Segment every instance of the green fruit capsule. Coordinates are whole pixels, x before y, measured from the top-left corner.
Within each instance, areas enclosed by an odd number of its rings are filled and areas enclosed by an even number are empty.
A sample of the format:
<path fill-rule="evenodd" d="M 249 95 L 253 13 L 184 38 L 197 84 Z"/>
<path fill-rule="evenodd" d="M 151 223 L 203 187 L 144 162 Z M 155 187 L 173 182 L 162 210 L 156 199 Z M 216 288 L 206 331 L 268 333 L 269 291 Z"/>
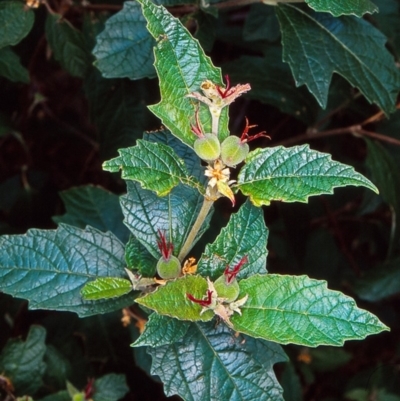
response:
<path fill-rule="evenodd" d="M 240 137 L 234 136 L 229 136 L 221 143 L 221 158 L 224 163 L 225 164 L 230 167 L 234 167 L 245 159 L 249 152 L 249 146 L 246 142 L 242 142 Z"/>
<path fill-rule="evenodd" d="M 171 255 L 168 260 L 163 257 L 161 257 L 158 262 L 156 267 L 158 275 L 163 279 L 172 279 L 176 278 L 180 275 L 181 271 L 181 264 L 177 257 Z"/>
<path fill-rule="evenodd" d="M 239 295 L 240 289 L 239 290 L 239 285 L 235 277 L 230 283 L 227 283 L 227 279 L 225 275 L 223 275 L 217 279 L 214 283 L 214 287 L 218 296 L 218 298 L 222 298 L 226 299 L 226 302 L 232 302 L 236 300 Z"/>
<path fill-rule="evenodd" d="M 202 159 L 208 161 L 213 161 L 219 158 L 221 152 L 221 148 L 219 140 L 217 136 L 211 133 L 207 133 L 202 137 L 196 139 L 194 143 L 194 149 L 197 155 Z"/>

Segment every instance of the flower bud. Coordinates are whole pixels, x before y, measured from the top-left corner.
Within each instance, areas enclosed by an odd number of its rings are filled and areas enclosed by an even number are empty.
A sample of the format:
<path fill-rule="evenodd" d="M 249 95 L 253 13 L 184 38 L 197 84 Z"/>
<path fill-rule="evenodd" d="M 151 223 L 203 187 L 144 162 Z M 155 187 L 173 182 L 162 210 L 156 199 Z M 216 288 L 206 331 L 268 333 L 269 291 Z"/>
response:
<path fill-rule="evenodd" d="M 167 259 L 166 259 L 162 256 L 159 260 L 156 267 L 158 275 L 163 279 L 167 280 L 176 278 L 180 275 L 181 271 L 181 264 L 178 258 L 172 255 Z"/>
<path fill-rule="evenodd" d="M 225 275 L 221 275 L 214 283 L 214 286 L 218 296 L 218 298 L 224 298 L 226 302 L 230 303 L 231 302 L 235 301 L 238 297 L 240 292 L 239 285 L 236 279 L 237 278 L 235 278 L 228 283 L 228 281 Z"/>

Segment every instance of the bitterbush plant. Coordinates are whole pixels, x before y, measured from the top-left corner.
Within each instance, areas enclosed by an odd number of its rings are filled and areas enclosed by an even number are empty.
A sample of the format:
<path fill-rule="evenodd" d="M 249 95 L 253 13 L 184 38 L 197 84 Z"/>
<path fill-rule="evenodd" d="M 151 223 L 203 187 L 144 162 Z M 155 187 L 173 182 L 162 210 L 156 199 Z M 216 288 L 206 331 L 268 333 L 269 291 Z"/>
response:
<path fill-rule="evenodd" d="M 296 344 L 311 347 L 322 345 L 341 346 L 345 341 L 360 339 L 389 329 L 376 316 L 358 307 L 353 299 L 338 291 L 328 289 L 326 283 L 306 276 L 269 274 L 266 267 L 268 234 L 262 207 L 274 202 L 308 202 L 309 196 L 332 194 L 335 187 L 361 186 L 378 193 L 374 184 L 351 167 L 333 160 L 330 155 L 313 150 L 307 145 L 290 147 L 276 146 L 257 148 L 258 139 L 269 135 L 256 129 L 257 121 L 243 120 L 245 128 L 239 136 L 229 130 L 229 106 L 241 95 L 251 93 L 251 85 L 245 81 L 232 86 L 228 75 L 224 77 L 185 27 L 162 6 L 155 5 L 149 0 L 138 0 L 150 35 L 145 38 L 153 49 L 162 100 L 149 108 L 163 123 L 161 130 L 145 133 L 135 146 L 119 149 L 119 156 L 103 163 L 104 170 L 121 174 L 127 185 L 127 193 L 119 198 L 125 224 L 130 230 L 130 240 L 124 245 L 117 236 L 88 226 L 84 230 L 61 222 L 56 230 L 31 229 L 24 235 L 7 235 L 0 238 L 1 291 L 28 300 L 31 309 L 49 309 L 75 312 L 82 317 L 114 311 L 137 303 L 148 316 L 147 323 L 132 347 L 146 347 L 152 358 L 151 373 L 160 377 L 167 395 L 177 394 L 185 400 L 282 400 L 282 390 L 275 376 L 272 365 L 287 359 L 279 344 Z M 373 72 L 377 65 L 365 65 L 359 46 L 338 48 L 348 40 L 340 31 L 330 34 L 327 21 L 333 18 L 290 4 L 279 5 L 276 12 L 282 27 L 283 59 L 289 63 L 298 84 L 305 83 L 321 105 L 326 106 L 330 77 L 335 70 L 360 90 L 370 102 L 374 102 L 386 111 L 392 111 L 399 80 L 387 83 L 387 90 L 383 91 Z M 308 42 L 315 30 L 326 46 L 338 46 L 335 57 L 348 56 L 346 68 L 337 70 L 334 59 L 319 71 L 319 80 L 312 79 L 310 62 L 312 55 L 299 65 L 300 41 Z M 196 261 L 190 251 L 210 226 L 215 203 L 225 196 L 234 207 L 240 193 L 248 198 L 231 217 L 214 242 L 206 245 L 200 258 Z M 318 11 L 336 15 L 373 13 L 376 7 L 368 1 L 329 1 L 309 0 L 306 4 Z M 108 59 L 102 42 L 129 7 L 139 21 L 143 18 L 136 3 L 127 2 L 124 10 L 113 19 L 99 37 L 94 52 L 99 70 L 107 77 L 115 60 Z M 354 18 L 346 22 L 347 33 L 365 30 L 365 22 Z M 68 393 L 74 400 L 89 399 L 91 395 L 75 390 Z M 364 70 L 363 78 L 348 72 L 353 69 Z M 387 53 L 378 62 L 390 64 Z M 8 45 L 18 43 L 17 35 Z M 376 43 L 383 41 L 377 33 Z"/>

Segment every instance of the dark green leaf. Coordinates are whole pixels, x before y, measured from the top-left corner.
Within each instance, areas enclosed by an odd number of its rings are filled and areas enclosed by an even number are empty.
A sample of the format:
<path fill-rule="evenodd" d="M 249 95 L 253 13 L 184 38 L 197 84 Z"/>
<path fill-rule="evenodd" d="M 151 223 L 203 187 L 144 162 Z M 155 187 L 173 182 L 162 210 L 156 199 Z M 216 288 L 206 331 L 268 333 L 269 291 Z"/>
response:
<path fill-rule="evenodd" d="M 196 137 L 191 130 L 191 124 L 193 124 L 197 104 L 185 96 L 199 90 L 202 82 L 208 79 L 217 84 L 222 85 L 222 80 L 220 70 L 212 65 L 210 58 L 205 55 L 197 40 L 193 39 L 187 29 L 163 7 L 156 6 L 148 0 L 140 0 L 145 18 L 148 22 L 147 27 L 150 32 L 157 42 L 154 50 L 155 56 L 155 66 L 160 80 L 161 102 L 150 107 L 151 111 L 162 120 L 163 124 L 177 137 L 189 146 L 193 146 Z M 211 116 L 207 107 L 200 106 L 200 118 L 205 132 L 211 132 Z M 227 109 L 224 108 L 220 121 L 219 132 L 220 140 L 229 134 L 227 123 L 228 121 Z"/>
<path fill-rule="evenodd" d="M 121 374 L 108 374 L 94 381 L 94 386 L 95 392 L 93 396 L 93 401 L 117 401 L 124 397 L 128 393 L 129 389 L 127 385 L 125 375 Z"/>
<path fill-rule="evenodd" d="M 165 197 L 159 198 L 154 192 L 142 189 L 138 183 L 128 181 L 127 186 L 128 194 L 120 198 L 123 212 L 125 216 L 125 223 L 132 233 L 145 247 L 152 256 L 158 260 L 161 255 L 157 245 L 157 239 L 159 239 L 158 231 L 165 232 L 168 239 L 174 244 L 174 255 L 178 255 L 200 210 L 204 198 L 197 190 L 180 184 L 175 188 Z M 203 225 L 196 238 L 194 245 L 208 227 L 211 216 L 211 213 Z"/>
<path fill-rule="evenodd" d="M 265 225 L 263 211 L 247 201 L 240 209 L 238 213 L 232 214 L 228 224 L 221 232 L 213 244 L 207 245 L 204 253 L 198 263 L 198 273 L 205 277 L 207 276 L 214 280 L 222 275 L 227 265 L 232 267 L 240 261 L 246 255 L 249 261 L 239 270 L 238 278 L 245 278 L 257 273 L 263 274 L 267 272 L 266 267 L 268 231 Z"/>
<path fill-rule="evenodd" d="M 46 370 L 45 375 L 43 380 L 46 384 L 46 385 L 56 389 L 64 389 L 66 380 L 71 376 L 72 372 L 72 367 L 70 361 L 60 352 L 53 345 L 48 345 L 46 349 L 46 353 L 44 359 L 46 366 Z"/>
<path fill-rule="evenodd" d="M 361 17 L 366 13 L 370 13 L 371 14 L 378 11 L 378 7 L 369 0 L 305 0 L 308 5 L 316 11 L 323 12 L 329 12 L 336 17 L 342 15 L 353 15 Z"/>
<path fill-rule="evenodd" d="M 187 294 L 192 294 L 196 299 L 201 299 L 206 295 L 208 287 L 206 279 L 200 276 L 194 276 L 188 275 L 169 282 L 163 286 L 159 286 L 157 290 L 135 300 L 139 304 L 154 310 L 161 315 L 165 315 L 182 320 L 197 321 L 207 321 L 212 319 L 214 314 L 210 309 L 201 315 L 202 307 L 198 304 L 188 299 Z"/>
<path fill-rule="evenodd" d="M 84 228 L 88 225 L 103 231 L 110 231 L 120 239 L 123 243 L 127 242 L 129 235 L 129 230 L 122 223 L 123 217 L 118 196 L 100 187 L 89 185 L 69 189 L 60 193 L 66 209 L 66 215 L 52 217 L 56 223 L 63 223 L 75 226 L 80 228 Z"/>
<path fill-rule="evenodd" d="M 386 264 L 378 266 L 369 272 L 362 278 L 357 281 L 354 289 L 358 297 L 364 300 L 375 302 L 396 294 L 400 293 L 400 259 L 395 259 Z"/>
<path fill-rule="evenodd" d="M 145 277 L 154 277 L 156 273 L 156 265 L 157 261 L 137 239 L 132 235 L 126 245 L 125 252 L 125 259 L 128 267 L 133 270 L 138 270 L 139 274 Z"/>
<path fill-rule="evenodd" d="M 26 68 L 22 65 L 18 56 L 12 51 L 10 47 L 4 47 L 0 49 L 0 75 L 14 82 L 30 83 L 29 74 Z"/>
<path fill-rule="evenodd" d="M 130 346 L 134 347 L 145 346 L 158 347 L 179 341 L 186 333 L 189 328 L 190 324 L 189 322 L 181 321 L 167 316 L 163 316 L 153 312 L 149 317 L 149 319 L 146 324 L 145 329 L 138 339 Z"/>
<path fill-rule="evenodd" d="M 341 345 L 347 340 L 364 338 L 371 334 L 375 334 L 388 329 L 377 317 L 366 311 L 358 308 L 353 300 L 339 292 L 327 289 L 325 281 L 319 281 L 311 279 L 306 276 L 296 276 L 268 274 L 263 276 L 255 275 L 239 282 L 240 290 L 239 299 L 248 294 L 248 300 L 241 308 L 242 315 L 236 314 L 231 317 L 231 321 L 235 330 L 258 338 L 262 338 L 283 344 L 292 343 L 314 347 L 318 345 Z"/>
<path fill-rule="evenodd" d="M 93 51 L 96 60 L 95 64 L 99 69 L 104 77 L 109 78 L 119 78 L 126 77 L 132 79 L 138 79 L 146 77 L 153 77 L 156 75 L 153 64 L 154 63 L 153 48 L 155 42 L 146 28 L 146 22 L 141 11 L 140 5 L 135 2 L 128 1 L 123 4 L 123 9 L 113 16 L 106 22 L 104 31 L 96 38 L 97 43 Z"/>
<path fill-rule="evenodd" d="M 340 367 L 346 365 L 352 358 L 352 354 L 342 349 L 338 349 L 333 347 L 317 347 L 319 348 L 309 350 L 311 360 L 309 365 L 311 369 L 315 371 L 324 372 L 335 371 Z"/>
<path fill-rule="evenodd" d="M 145 127 L 145 123 L 148 113 L 145 105 L 148 87 L 144 81 L 130 81 L 126 79 L 106 79 L 102 78 L 99 72 L 94 69 L 85 80 L 85 91 L 89 102 L 91 119 L 96 126 L 99 134 L 100 149 L 102 160 L 108 159 L 117 155 L 117 149 L 132 146 L 137 138 L 141 137 Z"/>
<path fill-rule="evenodd" d="M 283 60 L 288 62 L 298 85 L 306 84 L 321 106 L 326 107 L 328 92 L 332 74 L 336 72 L 342 76 L 361 91 L 370 103 L 375 103 L 387 113 L 393 112 L 400 85 L 400 74 L 396 67 L 392 56 L 385 47 L 386 37 L 366 21 L 352 17 L 345 17 L 335 18 L 325 13 L 307 12 L 300 8 L 289 5 L 282 5 L 277 8 L 277 15 L 281 26 L 283 47 Z"/>
<path fill-rule="evenodd" d="M 71 401 L 71 397 L 67 391 L 65 390 L 54 393 L 38 400 L 39 401 Z"/>
<path fill-rule="evenodd" d="M 56 60 L 59 61 L 62 67 L 73 76 L 79 77 L 83 78 L 87 73 L 92 60 L 86 49 L 84 39 L 82 33 L 76 30 L 67 20 L 63 19 L 61 15 L 53 14 L 47 14 L 46 27 L 46 35 L 49 45 L 53 52 Z"/>
<path fill-rule="evenodd" d="M 327 193 L 333 193 L 333 188 L 351 185 L 356 186 L 364 186 L 378 193 L 375 186 L 365 177 L 354 171 L 353 167 L 332 160 L 330 155 L 311 150 L 307 144 L 288 148 L 280 146 L 276 147 L 256 150 L 250 153 L 246 159 L 246 164 L 241 170 L 238 177 L 238 188 L 246 195 L 250 196 L 251 201 L 257 206 L 268 205 L 273 199 L 287 202 L 307 202 L 309 196 Z"/>
<path fill-rule="evenodd" d="M 0 37 L 0 48 L 10 45 L 14 45 L 20 42 L 30 31 L 34 22 L 34 14 L 33 10 L 25 6 L 24 2 L 14 1 L 0 1 L 0 25 L 2 30 Z"/>
<path fill-rule="evenodd" d="M 277 381 L 272 366 L 276 363 L 282 361 L 282 352 L 278 352 L 278 345 L 253 339 L 246 336 L 234 337 L 232 331 L 222 324 L 217 326 L 213 322 L 206 324 L 192 323 L 185 337 L 173 344 L 155 348 L 148 348 L 153 360 L 151 373 L 159 376 L 164 384 L 164 391 L 169 396 L 177 394 L 186 401 L 231 401 L 246 400 L 271 401 L 283 401 L 282 390 Z M 269 361 L 264 365 L 263 355 Z"/>
<path fill-rule="evenodd" d="M 289 361 L 285 366 L 282 376 L 281 381 L 280 381 L 284 391 L 283 394 L 285 401 L 303 401 L 302 393 L 302 389 L 300 379 L 295 370 L 292 364 Z"/>
<path fill-rule="evenodd" d="M 120 298 L 93 302 L 83 300 L 80 291 L 86 283 L 100 277 L 125 277 L 124 265 L 124 249 L 119 240 L 112 233 L 102 233 L 93 228 L 89 227 L 83 230 L 70 226 L 61 224 L 57 230 L 42 230 L 32 229 L 28 231 L 26 235 L 13 235 L 0 237 L 0 275 L 2 279 L 2 291 L 11 295 L 29 300 L 29 308 L 34 309 L 44 309 L 65 310 L 75 312 L 82 316 L 109 312 L 130 305 L 133 300 L 130 294 Z"/>
<path fill-rule="evenodd" d="M 117 172 L 122 169 L 122 179 L 128 179 L 140 182 L 143 188 L 155 191 L 157 195 L 161 197 L 166 195 L 170 192 L 172 188 L 176 187 L 180 182 L 195 188 L 201 189 L 200 183 L 192 177 L 190 177 L 183 160 L 178 157 L 172 148 L 164 144 L 138 140 L 136 146 L 119 150 L 120 156 L 103 163 L 103 169 L 112 172 Z"/>
<path fill-rule="evenodd" d="M 122 278 L 110 277 L 103 277 L 89 282 L 83 287 L 81 291 L 82 297 L 86 300 L 96 300 L 119 297 L 128 293 L 132 291 L 132 285 L 130 281 L 126 279 Z"/>
<path fill-rule="evenodd" d="M 279 39 L 280 35 L 279 24 L 273 7 L 266 6 L 265 4 L 259 3 L 251 4 L 250 10 L 246 18 L 243 30 L 243 40 L 248 41 L 267 40 L 273 42 Z M 269 61 L 273 62 L 276 61 L 272 59 Z"/>
<path fill-rule="evenodd" d="M 0 371 L 10 379 L 14 386 L 18 395 L 33 394 L 42 386 L 42 377 L 45 371 L 46 366 L 43 361 L 46 350 L 45 340 L 46 336 L 46 330 L 40 326 L 32 326 L 25 341 L 18 339 L 10 339 L 5 346 L 0 356 Z"/>

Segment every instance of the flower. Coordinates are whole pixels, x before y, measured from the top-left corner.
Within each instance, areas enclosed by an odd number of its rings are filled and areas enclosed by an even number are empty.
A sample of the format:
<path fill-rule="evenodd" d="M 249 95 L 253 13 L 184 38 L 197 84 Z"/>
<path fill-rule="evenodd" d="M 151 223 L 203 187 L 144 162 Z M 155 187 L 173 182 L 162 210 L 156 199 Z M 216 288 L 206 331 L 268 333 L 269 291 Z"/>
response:
<path fill-rule="evenodd" d="M 206 195 L 211 199 L 215 200 L 222 195 L 228 197 L 231 201 L 234 207 L 235 203 L 234 195 L 230 187 L 236 180 L 229 180 L 230 176 L 230 169 L 226 167 L 220 159 L 215 161 L 213 166 L 208 165 L 204 174 L 210 178 L 206 191 Z M 216 186 L 217 191 L 214 190 Z"/>

